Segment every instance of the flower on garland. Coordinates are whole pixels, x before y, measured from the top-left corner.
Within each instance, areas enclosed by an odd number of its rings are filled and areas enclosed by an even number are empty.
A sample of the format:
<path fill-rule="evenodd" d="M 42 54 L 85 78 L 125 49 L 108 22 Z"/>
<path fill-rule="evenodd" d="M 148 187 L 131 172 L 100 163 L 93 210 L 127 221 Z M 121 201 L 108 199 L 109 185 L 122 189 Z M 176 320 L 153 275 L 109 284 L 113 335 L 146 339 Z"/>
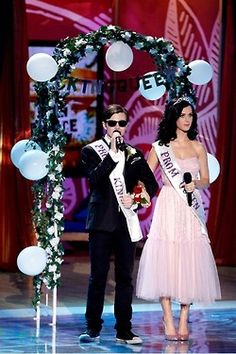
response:
<path fill-rule="evenodd" d="M 133 199 L 133 206 L 137 208 L 139 206 L 146 208 L 148 208 L 151 204 L 150 196 L 149 195 L 146 190 L 145 186 L 140 180 L 137 185 L 134 187 L 133 194 L 131 194 L 131 195 Z"/>

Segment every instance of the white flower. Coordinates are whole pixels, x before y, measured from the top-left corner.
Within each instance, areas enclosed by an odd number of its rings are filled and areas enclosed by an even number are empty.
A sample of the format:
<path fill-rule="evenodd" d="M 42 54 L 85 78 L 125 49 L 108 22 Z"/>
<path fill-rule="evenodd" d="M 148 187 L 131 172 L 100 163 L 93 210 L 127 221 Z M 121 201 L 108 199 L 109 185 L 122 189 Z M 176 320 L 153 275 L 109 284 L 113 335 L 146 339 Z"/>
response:
<path fill-rule="evenodd" d="M 59 147 L 60 146 L 54 145 L 53 146 L 51 150 L 51 151 L 56 152 L 58 152 L 60 150 Z"/>
<path fill-rule="evenodd" d="M 142 42 L 139 42 L 135 43 L 134 47 L 137 49 L 139 49 L 143 48 L 144 44 Z"/>
<path fill-rule="evenodd" d="M 49 235 L 53 235 L 55 231 L 55 230 L 54 226 L 52 226 L 48 228 L 47 231 Z"/>
<path fill-rule="evenodd" d="M 114 25 L 110 25 L 106 28 L 109 30 L 116 30 L 116 27 Z"/>
<path fill-rule="evenodd" d="M 86 41 L 84 39 L 80 39 L 75 41 L 75 46 L 78 47 L 81 45 L 86 44 Z"/>
<path fill-rule="evenodd" d="M 180 59 L 179 58 L 176 64 L 177 67 L 183 70 L 184 68 L 185 70 L 183 71 L 186 71 L 187 65 L 185 68 L 185 65 L 184 60 Z"/>
<path fill-rule="evenodd" d="M 57 186 L 53 189 L 57 192 L 59 192 L 63 191 L 63 188 L 62 187 L 58 185 L 59 186 Z"/>
<path fill-rule="evenodd" d="M 155 39 L 151 36 L 146 36 L 146 40 L 149 42 L 153 42 L 154 40 Z"/>
<path fill-rule="evenodd" d="M 93 52 L 94 51 L 94 47 L 90 45 L 87 45 L 85 49 L 86 53 L 89 54 Z"/>
<path fill-rule="evenodd" d="M 56 247 L 59 243 L 60 242 L 60 238 L 58 237 L 53 238 L 51 241 L 50 239 L 50 243 L 52 247 Z"/>
<path fill-rule="evenodd" d="M 57 270 L 57 266 L 55 265 L 49 265 L 48 270 L 50 272 L 55 272 Z"/>
<path fill-rule="evenodd" d="M 129 40 L 131 37 L 131 33 L 127 31 L 123 34 L 123 32 L 121 36 L 121 37 L 126 38 L 124 39 Z"/>
<path fill-rule="evenodd" d="M 157 54 L 157 50 L 155 48 L 151 48 L 149 51 L 149 53 L 153 55 Z"/>
<path fill-rule="evenodd" d="M 66 63 L 66 59 L 64 58 L 60 59 L 58 61 L 58 66 L 62 66 Z"/>
<path fill-rule="evenodd" d="M 106 37 L 101 37 L 100 39 L 100 43 L 104 45 L 106 42 L 107 44 L 107 40 L 108 41 Z"/>
<path fill-rule="evenodd" d="M 48 246 L 45 250 L 48 255 L 51 255 L 52 253 L 52 251 Z"/>
<path fill-rule="evenodd" d="M 46 112 L 46 117 L 47 119 L 51 117 L 50 116 L 52 112 L 52 110 L 50 110 Z M 52 131 L 51 134 L 53 134 Z M 49 134 L 49 133 L 48 132 L 48 134 Z"/>
<path fill-rule="evenodd" d="M 65 57 L 71 54 L 71 53 L 70 49 L 66 48 L 63 50 L 63 54 Z"/>
<path fill-rule="evenodd" d="M 46 287 L 50 288 L 48 286 L 48 282 L 47 278 L 43 278 L 43 282 L 46 286 Z"/>
<path fill-rule="evenodd" d="M 60 199 L 60 193 L 56 191 L 55 190 L 52 194 L 52 198 L 58 200 Z"/>
<path fill-rule="evenodd" d="M 170 43 L 168 43 L 166 47 L 168 52 L 170 52 L 174 51 L 174 48 L 172 44 Z"/>
<path fill-rule="evenodd" d="M 55 281 L 59 278 L 61 277 L 61 273 L 57 274 L 59 273 L 54 273 L 53 278 L 54 282 Z"/>
<path fill-rule="evenodd" d="M 55 175 L 53 174 L 48 174 L 48 176 L 51 181 L 55 181 L 56 179 Z"/>
<path fill-rule="evenodd" d="M 136 152 L 136 149 L 130 146 L 129 146 L 126 148 L 127 152 L 127 160 L 132 156 L 136 154 L 137 150 Z"/>
<path fill-rule="evenodd" d="M 55 103 L 54 100 L 49 100 L 48 104 L 50 107 L 54 107 Z"/>
<path fill-rule="evenodd" d="M 48 132 L 47 137 L 48 135 L 49 140 L 51 140 L 54 134 L 52 133 L 54 132 Z M 46 113 L 49 114 L 50 117 L 50 111 L 49 111 Z"/>
<path fill-rule="evenodd" d="M 56 212 L 54 216 L 56 220 L 61 220 L 63 218 L 63 214 L 59 212 Z"/>
<path fill-rule="evenodd" d="M 62 170 L 62 164 L 60 164 L 58 165 L 57 166 L 55 170 L 58 172 L 61 172 Z"/>
<path fill-rule="evenodd" d="M 130 154 L 133 155 L 136 153 L 136 149 L 132 147 L 128 150 L 130 150 Z"/>

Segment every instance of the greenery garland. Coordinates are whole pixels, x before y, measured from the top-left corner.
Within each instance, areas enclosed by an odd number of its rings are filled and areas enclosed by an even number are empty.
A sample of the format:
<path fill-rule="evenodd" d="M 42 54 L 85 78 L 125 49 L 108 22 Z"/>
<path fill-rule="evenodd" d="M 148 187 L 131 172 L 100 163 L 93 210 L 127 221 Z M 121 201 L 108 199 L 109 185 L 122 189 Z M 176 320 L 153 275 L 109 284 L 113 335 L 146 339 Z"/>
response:
<path fill-rule="evenodd" d="M 38 109 L 37 117 L 33 125 L 32 134 L 32 140 L 36 141 L 41 147 L 43 151 L 48 153 L 48 173 L 46 177 L 34 183 L 32 188 L 34 196 L 34 200 L 32 213 L 38 245 L 45 249 L 47 254 L 47 264 L 42 274 L 35 276 L 33 282 L 35 293 L 33 300 L 32 300 L 34 307 L 40 304 L 41 292 L 43 282 L 48 289 L 52 289 L 59 284 L 61 273 L 60 269 L 64 252 L 60 239 L 63 232 L 63 205 L 62 201 L 63 191 L 63 184 L 64 178 L 62 172 L 62 162 L 64 155 L 64 148 L 66 140 L 63 130 L 58 119 L 62 114 L 64 103 L 60 104 L 61 100 L 58 97 L 58 91 L 55 84 L 46 83 L 39 83 L 35 84 L 37 96 L 36 106 Z"/>
<path fill-rule="evenodd" d="M 32 302 L 35 307 L 40 304 L 41 291 L 42 283 L 50 290 L 59 285 L 63 253 L 63 249 L 60 239 L 63 232 L 63 205 L 62 201 L 63 189 L 63 182 L 62 163 L 66 138 L 59 120 L 63 115 L 63 110 L 66 104 L 65 100 L 72 89 L 76 90 L 76 83 L 77 79 L 70 76 L 71 71 L 75 68 L 75 64 L 85 56 L 95 51 L 99 51 L 104 45 L 113 43 L 117 41 L 121 41 L 138 50 L 147 52 L 152 57 L 158 72 L 168 92 L 168 100 L 187 95 L 195 104 L 196 100 L 195 93 L 188 79 L 191 70 L 185 62 L 183 58 L 177 55 L 171 42 L 162 38 L 147 36 L 128 30 L 124 30 L 117 26 L 110 25 L 101 27 L 96 31 L 85 34 L 81 34 L 77 37 L 65 39 L 59 42 L 54 51 L 53 56 L 58 65 L 58 72 L 54 78 L 46 82 L 36 82 L 34 86 L 37 94 L 36 108 L 37 114 L 32 130 L 32 140 L 37 142 L 41 147 L 43 151 L 49 154 L 49 171 L 47 176 L 41 180 L 34 183 L 33 188 L 34 197 L 33 220 L 39 245 L 45 249 L 48 255 L 47 265 L 42 274 L 34 277 L 34 284 L 35 294 Z"/>

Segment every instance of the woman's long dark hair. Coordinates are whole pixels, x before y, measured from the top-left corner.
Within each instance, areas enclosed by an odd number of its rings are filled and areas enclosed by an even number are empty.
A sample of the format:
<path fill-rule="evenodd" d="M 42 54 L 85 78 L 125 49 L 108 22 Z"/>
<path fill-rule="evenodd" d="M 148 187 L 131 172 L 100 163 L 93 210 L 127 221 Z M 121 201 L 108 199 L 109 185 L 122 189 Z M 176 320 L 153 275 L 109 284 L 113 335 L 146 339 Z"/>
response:
<path fill-rule="evenodd" d="M 190 140 L 194 140 L 198 134 L 197 123 L 197 114 L 192 104 L 184 100 L 178 101 L 178 99 L 175 103 L 171 102 L 167 104 L 166 108 L 161 121 L 158 128 L 157 138 L 160 142 L 160 145 L 166 145 L 172 140 L 176 139 L 177 135 L 176 134 L 176 122 L 185 107 L 190 106 L 192 107 L 193 115 L 193 120 L 190 128 L 187 135 Z"/>

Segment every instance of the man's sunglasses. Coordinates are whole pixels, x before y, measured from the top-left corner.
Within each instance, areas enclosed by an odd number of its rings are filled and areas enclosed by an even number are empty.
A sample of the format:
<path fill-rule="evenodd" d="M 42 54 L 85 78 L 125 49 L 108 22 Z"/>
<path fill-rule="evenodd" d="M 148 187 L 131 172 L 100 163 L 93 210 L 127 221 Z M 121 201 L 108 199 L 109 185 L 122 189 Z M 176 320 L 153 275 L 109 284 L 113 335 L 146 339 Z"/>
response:
<path fill-rule="evenodd" d="M 115 127 L 118 122 L 118 125 L 121 127 L 126 127 L 128 123 L 126 120 L 122 120 L 118 121 L 114 120 L 107 120 L 106 122 L 109 127 Z"/>

